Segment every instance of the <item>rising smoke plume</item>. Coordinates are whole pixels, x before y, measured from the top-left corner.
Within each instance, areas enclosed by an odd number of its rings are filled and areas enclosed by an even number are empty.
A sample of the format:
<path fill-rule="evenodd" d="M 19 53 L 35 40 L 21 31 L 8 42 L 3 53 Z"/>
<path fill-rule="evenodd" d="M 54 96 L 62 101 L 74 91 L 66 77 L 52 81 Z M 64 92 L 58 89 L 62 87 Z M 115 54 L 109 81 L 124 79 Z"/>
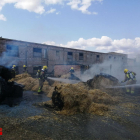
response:
<path fill-rule="evenodd" d="M 96 75 L 102 73 L 108 74 L 113 76 L 117 78 L 120 81 L 124 80 L 125 75 L 124 73 L 124 69 L 126 68 L 130 71 L 132 71 L 136 73 L 137 84 L 139 81 L 140 83 L 140 75 L 139 71 L 140 69 L 140 65 L 139 63 L 135 63 L 131 66 L 126 63 L 124 63 L 121 61 L 106 61 L 108 60 L 104 61 L 103 63 L 99 64 L 94 64 L 79 77 L 79 75 L 75 75 L 78 77 L 84 82 L 85 82 L 90 79 L 91 79 Z"/>
<path fill-rule="evenodd" d="M 13 55 L 14 57 L 16 52 L 14 47 L 11 47 L 7 45 L 6 47 L 10 47 L 10 51 L 9 52 L 7 48 L 7 51 L 2 52 L 2 54 L 0 56 L 0 65 L 4 66 L 8 68 L 9 68 L 13 65 L 18 65 L 19 58 L 13 58 Z"/>

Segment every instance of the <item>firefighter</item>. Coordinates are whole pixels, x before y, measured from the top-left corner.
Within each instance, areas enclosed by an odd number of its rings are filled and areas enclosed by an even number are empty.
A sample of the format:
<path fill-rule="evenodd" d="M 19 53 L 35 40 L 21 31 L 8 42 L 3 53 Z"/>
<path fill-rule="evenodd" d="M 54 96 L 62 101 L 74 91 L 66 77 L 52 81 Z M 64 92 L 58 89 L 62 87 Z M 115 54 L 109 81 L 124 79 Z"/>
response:
<path fill-rule="evenodd" d="M 27 73 L 28 72 L 27 67 L 26 65 L 23 65 L 23 73 Z"/>
<path fill-rule="evenodd" d="M 15 79 L 16 71 L 16 65 L 13 65 L 11 71 L 13 79 L 14 77 Z"/>
<path fill-rule="evenodd" d="M 69 69 L 70 75 L 70 79 L 73 79 L 74 77 L 74 72 L 75 72 L 73 67 L 71 67 L 70 71 Z"/>
<path fill-rule="evenodd" d="M 38 94 L 41 94 L 42 93 L 42 89 L 44 81 L 45 81 L 45 77 L 47 69 L 47 66 L 43 66 L 42 70 L 38 70 L 37 75 L 39 79 L 39 85 Z"/>
<path fill-rule="evenodd" d="M 87 71 L 89 69 L 89 65 L 87 65 L 86 68 Z"/>
<path fill-rule="evenodd" d="M 129 69 L 124 69 L 125 77 L 124 81 L 122 81 L 122 83 L 127 82 L 126 85 L 129 85 L 136 84 L 136 76 L 135 78 L 136 74 L 137 73 L 127 70 Z M 129 93 L 134 94 L 134 87 L 127 87 L 126 89 L 126 93 Z"/>

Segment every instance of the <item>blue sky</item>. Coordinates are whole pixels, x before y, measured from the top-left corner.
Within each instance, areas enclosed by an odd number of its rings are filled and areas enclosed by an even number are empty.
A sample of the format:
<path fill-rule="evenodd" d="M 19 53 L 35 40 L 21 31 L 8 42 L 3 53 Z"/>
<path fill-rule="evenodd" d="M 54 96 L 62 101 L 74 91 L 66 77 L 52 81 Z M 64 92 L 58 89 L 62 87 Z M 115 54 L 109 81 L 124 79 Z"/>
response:
<path fill-rule="evenodd" d="M 76 48 L 94 51 L 107 52 L 113 51 L 121 53 L 126 53 L 130 55 L 134 55 L 140 51 L 140 33 L 139 35 L 140 27 L 140 0 L 134 0 L 136 1 L 128 0 L 41 0 L 30 0 L 30 4 L 28 0 L 0 0 L 0 36 L 7 38 L 26 41 L 33 42 L 50 44 L 67 47 Z"/>

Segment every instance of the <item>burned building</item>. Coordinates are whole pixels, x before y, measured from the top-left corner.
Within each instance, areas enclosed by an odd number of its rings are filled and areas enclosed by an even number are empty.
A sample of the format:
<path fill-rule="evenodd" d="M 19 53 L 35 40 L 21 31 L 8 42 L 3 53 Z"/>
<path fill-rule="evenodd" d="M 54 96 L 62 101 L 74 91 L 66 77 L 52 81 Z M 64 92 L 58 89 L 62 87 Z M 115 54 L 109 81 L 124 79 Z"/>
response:
<path fill-rule="evenodd" d="M 120 61 L 124 65 L 127 61 L 127 56 L 126 54 L 114 53 L 115 52 L 107 53 L 93 52 L 91 51 L 81 50 L 56 46 L 27 42 L 4 38 L 0 38 L 0 46 L 1 64 L 4 65 L 10 66 L 16 64 L 17 65 L 19 73 L 22 73 L 23 68 L 23 64 L 28 66 L 28 72 L 31 74 L 35 73 L 37 69 L 35 68 L 38 66 L 42 67 L 43 65 L 47 65 L 48 67 L 48 72 L 50 72 L 54 70 L 54 66 L 57 65 L 61 64 L 66 65 L 91 65 L 99 63 L 101 63 L 106 60 L 115 62 L 116 61 Z"/>

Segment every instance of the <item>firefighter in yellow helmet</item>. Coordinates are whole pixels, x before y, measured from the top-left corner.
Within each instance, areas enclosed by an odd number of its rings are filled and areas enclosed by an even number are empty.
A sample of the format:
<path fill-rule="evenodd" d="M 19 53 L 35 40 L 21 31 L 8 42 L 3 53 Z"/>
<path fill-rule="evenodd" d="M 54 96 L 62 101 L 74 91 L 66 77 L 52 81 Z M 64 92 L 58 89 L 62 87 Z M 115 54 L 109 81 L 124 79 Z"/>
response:
<path fill-rule="evenodd" d="M 136 76 L 135 78 L 136 74 L 137 73 L 127 70 L 129 69 L 124 69 L 125 77 L 124 81 L 122 81 L 122 83 L 124 82 L 128 82 L 125 84 L 128 85 L 136 84 Z M 134 94 L 134 87 L 127 87 L 126 89 L 126 93 L 129 93 Z"/>
<path fill-rule="evenodd" d="M 42 92 L 43 84 L 45 80 L 45 77 L 47 70 L 48 67 L 47 66 L 43 66 L 42 70 L 38 70 L 37 74 L 39 79 L 39 85 L 38 94 L 41 94 Z"/>
<path fill-rule="evenodd" d="M 16 71 L 16 65 L 13 65 L 11 71 L 13 79 L 14 77 L 15 79 Z"/>
<path fill-rule="evenodd" d="M 23 65 L 23 73 L 27 73 L 28 72 L 27 67 L 26 65 Z"/>
<path fill-rule="evenodd" d="M 73 79 L 74 77 L 74 72 L 75 72 L 73 67 L 71 67 L 70 71 L 69 69 L 70 75 L 70 79 Z"/>

